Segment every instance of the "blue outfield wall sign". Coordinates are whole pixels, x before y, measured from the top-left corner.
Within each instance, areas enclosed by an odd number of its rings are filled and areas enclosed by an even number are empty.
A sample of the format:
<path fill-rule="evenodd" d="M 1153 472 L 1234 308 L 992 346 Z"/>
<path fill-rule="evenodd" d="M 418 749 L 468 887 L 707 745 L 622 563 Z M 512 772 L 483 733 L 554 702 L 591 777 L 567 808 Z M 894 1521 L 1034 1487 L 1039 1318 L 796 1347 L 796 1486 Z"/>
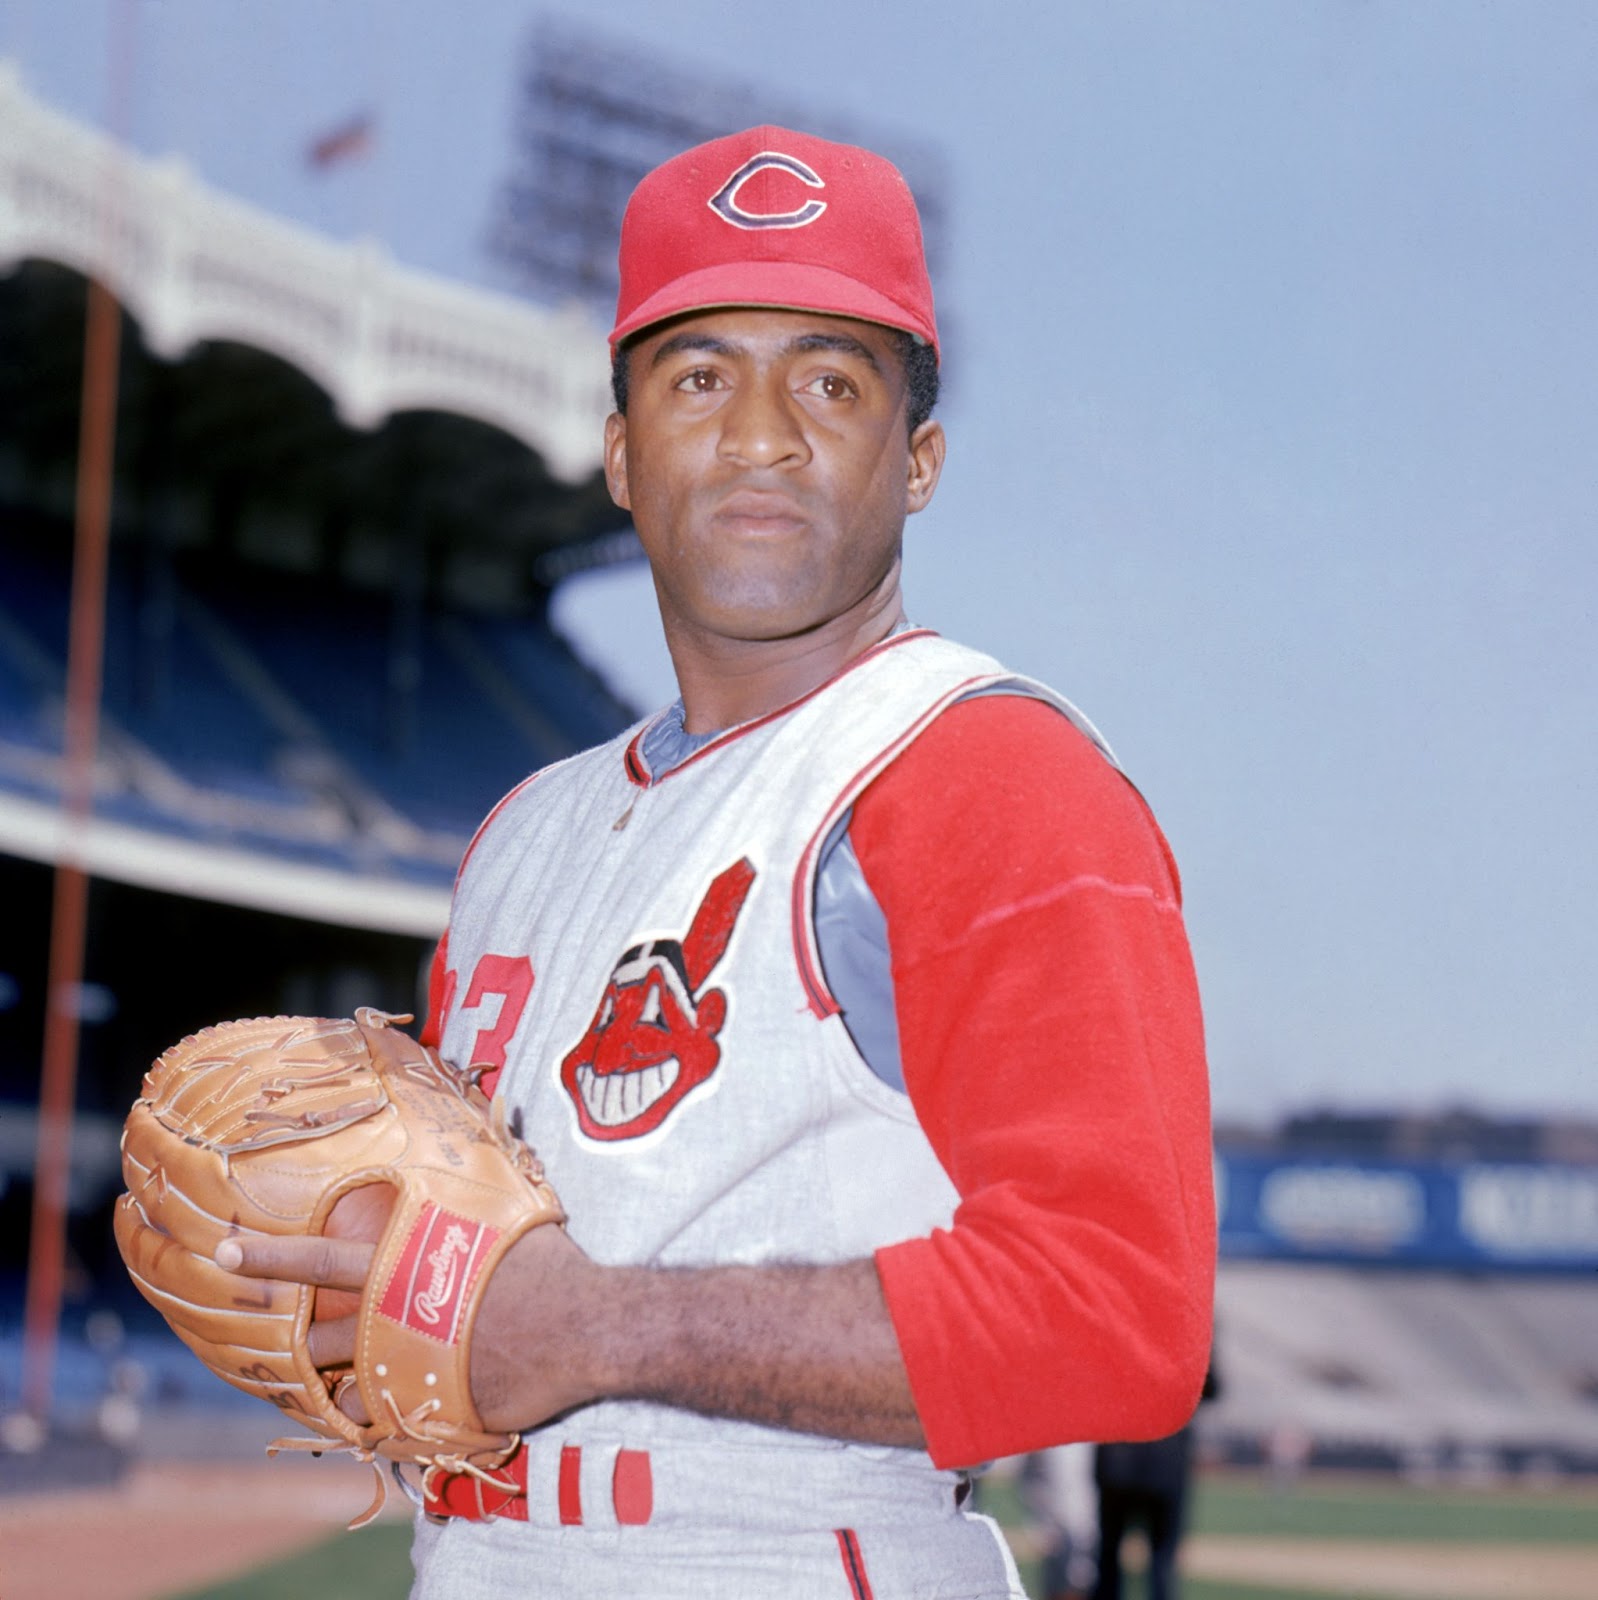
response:
<path fill-rule="evenodd" d="M 1598 1269 L 1598 1168 L 1535 1163 L 1395 1162 L 1232 1153 L 1223 1148 L 1215 1153 L 1221 1256 L 1555 1271 Z"/>

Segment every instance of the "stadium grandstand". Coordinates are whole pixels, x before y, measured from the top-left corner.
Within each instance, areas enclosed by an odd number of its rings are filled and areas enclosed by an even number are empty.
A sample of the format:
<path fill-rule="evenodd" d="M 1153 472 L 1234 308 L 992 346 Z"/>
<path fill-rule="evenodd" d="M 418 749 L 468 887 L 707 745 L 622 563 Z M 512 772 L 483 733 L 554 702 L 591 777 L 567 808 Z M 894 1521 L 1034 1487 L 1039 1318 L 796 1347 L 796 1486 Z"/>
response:
<path fill-rule="evenodd" d="M 1216 1169 L 1221 1252 L 1217 1291 L 1217 1361 L 1222 1395 L 1200 1412 L 1200 1433 L 1213 1456 L 1240 1461 L 1359 1467 L 1472 1477 L 1593 1473 L 1598 1462 L 1598 1130 L 1579 1125 L 1491 1119 L 1457 1112 L 1434 1117 L 1321 1114 L 1292 1118 L 1266 1135 L 1218 1129 Z"/>
<path fill-rule="evenodd" d="M 636 555 L 636 542 L 598 472 L 609 365 L 602 334 L 581 312 L 552 312 L 408 271 L 369 243 L 341 246 L 210 190 L 176 161 L 147 161 L 44 106 L 0 62 L 0 894 L 6 909 L 0 941 L 0 1414 L 16 1403 L 17 1319 L 29 1240 L 54 867 L 68 848 L 92 878 L 83 971 L 73 997 L 79 1028 L 65 1323 L 69 1347 L 95 1308 L 155 1330 L 128 1289 L 109 1235 L 120 1124 L 151 1056 L 193 1029 L 232 1015 L 418 1009 L 418 977 L 445 919 L 453 873 L 477 820 L 531 769 L 613 734 L 634 715 L 549 625 L 549 597 L 562 575 Z M 122 310 L 100 698 L 90 814 L 74 825 L 64 801 L 64 737 L 89 280 L 109 288 Z M 82 1362 L 67 1348 L 56 1377 L 69 1400 Z"/>

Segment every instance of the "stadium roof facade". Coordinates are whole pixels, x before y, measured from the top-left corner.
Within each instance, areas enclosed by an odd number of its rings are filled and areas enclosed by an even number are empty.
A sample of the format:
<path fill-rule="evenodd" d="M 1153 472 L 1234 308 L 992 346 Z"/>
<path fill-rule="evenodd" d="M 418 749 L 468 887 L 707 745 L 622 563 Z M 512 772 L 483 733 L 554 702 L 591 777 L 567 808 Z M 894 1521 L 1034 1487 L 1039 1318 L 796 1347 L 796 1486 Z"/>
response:
<path fill-rule="evenodd" d="M 149 161 L 43 105 L 26 92 L 15 64 L 0 62 L 0 271 L 33 256 L 102 280 L 140 322 L 149 351 L 172 362 L 203 340 L 232 340 L 279 356 L 325 389 L 344 423 L 368 429 L 400 410 L 437 409 L 492 424 L 534 449 L 559 481 L 578 485 L 598 466 L 600 429 L 610 406 L 604 338 L 584 315 L 549 311 L 398 266 L 373 241 L 343 246 L 208 188 L 178 157 Z"/>

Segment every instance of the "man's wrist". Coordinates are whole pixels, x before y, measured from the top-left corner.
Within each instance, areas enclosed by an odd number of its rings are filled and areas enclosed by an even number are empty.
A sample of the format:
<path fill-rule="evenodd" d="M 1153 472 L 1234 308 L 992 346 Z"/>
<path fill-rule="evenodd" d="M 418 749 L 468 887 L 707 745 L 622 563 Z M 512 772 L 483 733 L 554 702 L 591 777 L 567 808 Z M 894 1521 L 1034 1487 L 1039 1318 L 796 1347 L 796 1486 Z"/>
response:
<path fill-rule="evenodd" d="M 484 1290 L 472 1336 L 470 1364 L 472 1396 L 486 1427 L 510 1431 L 535 1426 L 555 1415 L 605 1396 L 598 1354 L 604 1342 L 596 1336 L 604 1303 L 600 1280 L 605 1272 L 571 1241 L 564 1228 L 537 1227 L 522 1236 L 501 1259 Z"/>

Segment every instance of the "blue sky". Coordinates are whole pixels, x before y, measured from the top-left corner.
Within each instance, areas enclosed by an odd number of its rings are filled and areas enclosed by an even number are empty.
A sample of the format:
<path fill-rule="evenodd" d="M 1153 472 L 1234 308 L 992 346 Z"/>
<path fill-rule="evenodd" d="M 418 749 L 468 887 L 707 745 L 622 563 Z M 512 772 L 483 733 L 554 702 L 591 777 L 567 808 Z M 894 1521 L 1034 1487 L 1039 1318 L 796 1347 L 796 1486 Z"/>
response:
<path fill-rule="evenodd" d="M 1482 1108 L 1598 1116 L 1598 679 L 1594 595 L 1598 587 L 1598 10 L 1577 0 L 1230 0 L 1224 3 L 882 4 L 615 0 L 547 12 L 602 27 L 685 71 L 750 81 L 777 100 L 942 148 L 951 167 L 949 258 L 937 291 L 956 334 L 948 405 L 951 460 L 936 505 L 910 525 L 906 567 L 912 615 L 1055 684 L 1102 726 L 1159 815 L 1182 863 L 1221 1112 L 1259 1119 L 1300 1104 Z M 208 182 L 343 238 L 376 233 L 406 262 L 499 287 L 482 243 L 494 194 L 510 169 L 516 65 L 540 8 L 501 0 L 126 0 L 135 24 L 126 129 L 150 153 L 180 152 Z M 105 120 L 111 0 L 5 0 L 0 41 L 36 94 L 89 121 Z M 644 574 L 629 572 L 570 595 L 564 614 L 624 683 L 649 700 L 670 692 Z M 312 179 L 300 158 L 308 140 L 368 104 L 381 124 L 372 158 Z"/>

